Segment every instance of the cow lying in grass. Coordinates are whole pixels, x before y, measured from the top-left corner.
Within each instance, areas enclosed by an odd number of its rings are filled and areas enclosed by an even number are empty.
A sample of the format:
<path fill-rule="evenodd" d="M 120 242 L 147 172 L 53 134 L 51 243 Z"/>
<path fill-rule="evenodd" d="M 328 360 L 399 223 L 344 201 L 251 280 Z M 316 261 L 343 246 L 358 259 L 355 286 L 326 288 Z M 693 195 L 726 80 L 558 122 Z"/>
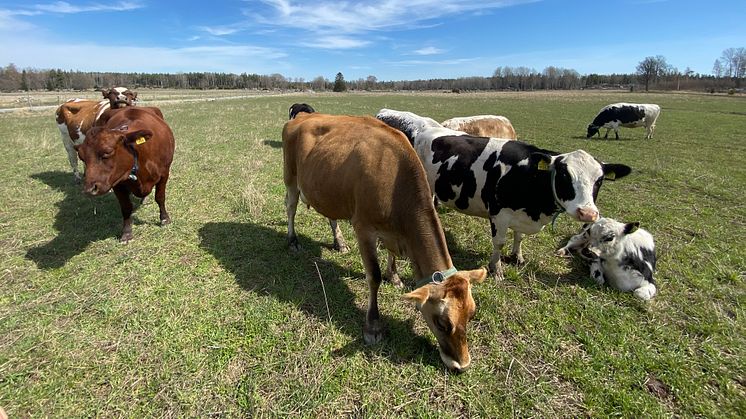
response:
<path fill-rule="evenodd" d="M 102 195 L 113 189 L 119 202 L 123 218 L 123 229 L 120 241 L 127 244 L 132 238 L 132 218 L 133 206 L 130 200 L 130 193 L 143 199 L 156 187 L 155 199 L 160 209 L 160 221 L 163 226 L 171 222 L 165 206 L 165 195 L 174 149 L 174 138 L 171 130 L 164 120 L 161 112 L 158 108 L 128 107 L 121 109 L 113 109 L 106 112 L 100 119 L 96 126 L 89 130 L 83 143 L 75 146 L 80 158 L 86 165 L 83 191 L 92 196 Z"/>
<path fill-rule="evenodd" d="M 57 108 L 55 115 L 57 124 L 61 134 L 63 144 L 67 152 L 69 161 L 76 181 L 80 180 L 81 176 L 78 169 L 78 157 L 74 146 L 82 143 L 85 139 L 87 131 L 92 127 L 105 111 L 133 105 L 138 94 L 122 86 L 101 91 L 104 100 L 98 101 L 75 99 L 68 100 Z"/>
<path fill-rule="evenodd" d="M 623 223 L 607 218 L 602 218 L 592 224 L 586 224 L 580 233 L 572 237 L 564 247 L 558 250 L 557 254 L 561 256 L 569 256 L 571 251 L 579 251 L 584 258 L 591 261 L 590 272 L 591 277 L 600 285 L 607 284 L 621 291 L 628 292 L 632 291 L 635 296 L 647 301 L 656 295 L 656 286 L 653 276 L 656 265 L 656 258 L 655 247 L 652 235 L 645 230 L 639 228 L 639 223 Z"/>
<path fill-rule="evenodd" d="M 612 128 L 615 132 L 616 139 L 619 139 L 618 128 L 623 127 L 633 128 L 645 126 L 646 130 L 646 134 L 645 139 L 651 139 L 654 131 L 656 122 L 661 110 L 659 105 L 653 104 L 644 104 L 616 103 L 605 106 L 598 114 L 587 128 L 587 139 L 598 133 L 600 138 L 600 128 L 608 128 L 604 138 L 608 138 L 609 132 Z"/>
<path fill-rule="evenodd" d="M 289 246 L 293 249 L 300 247 L 293 224 L 299 199 L 329 219 L 349 219 L 355 232 L 364 266 L 370 294 L 363 335 L 366 343 L 371 344 L 381 340 L 383 332 L 377 301 L 378 290 L 382 279 L 377 257 L 376 246 L 379 239 L 390 252 L 410 259 L 418 287 L 403 297 L 415 303 L 438 342 L 441 359 L 451 370 L 462 371 L 472 362 L 468 350 L 466 331 L 467 324 L 474 315 L 476 306 L 471 293 L 471 283 L 484 281 L 486 270 L 458 271 L 453 265 L 439 220 L 432 203 L 426 176 L 416 155 L 401 133 L 370 117 L 339 116 L 301 112 L 285 124 L 282 134 Z"/>
<path fill-rule="evenodd" d="M 463 131 L 470 135 L 480 137 L 489 137 L 505 139 L 517 139 L 516 133 L 510 121 L 505 116 L 487 115 L 479 115 L 477 116 L 451 118 L 441 123 L 443 127 L 459 131 Z"/>
<path fill-rule="evenodd" d="M 600 216 L 595 201 L 603 180 L 620 178 L 630 173 L 631 169 L 626 165 L 602 163 L 581 149 L 561 154 L 518 141 L 470 136 L 462 132 L 444 128 L 434 120 L 408 112 L 382 109 L 377 118 L 402 131 L 412 144 L 424 167 L 431 189 L 440 202 L 466 214 L 490 219 L 493 249 L 489 265 L 490 271 L 498 280 L 503 275 L 500 261 L 501 249 L 505 243 L 508 227 L 514 231 L 513 255 L 518 263 L 523 263 L 521 244 L 523 234 L 535 234 L 551 221 L 554 215 L 564 212 L 577 221 L 593 222 Z"/>

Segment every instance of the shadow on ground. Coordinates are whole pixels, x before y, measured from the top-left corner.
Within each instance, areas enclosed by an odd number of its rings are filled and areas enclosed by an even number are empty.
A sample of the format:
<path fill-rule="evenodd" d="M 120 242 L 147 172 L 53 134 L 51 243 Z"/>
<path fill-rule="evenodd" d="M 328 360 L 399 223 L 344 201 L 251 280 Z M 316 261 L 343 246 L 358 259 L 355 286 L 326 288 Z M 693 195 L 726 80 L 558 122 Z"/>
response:
<path fill-rule="evenodd" d="M 279 149 L 282 148 L 282 141 L 270 140 L 264 140 L 261 142 L 265 145 L 270 146 L 270 147 Z"/>
<path fill-rule="evenodd" d="M 435 366 L 441 366 L 437 348 L 427 339 L 414 333 L 413 322 L 420 314 L 412 307 L 410 319 L 403 321 L 387 316 L 387 306 L 379 299 L 379 306 L 382 320 L 387 330 L 385 338 L 381 344 L 370 346 L 365 345 L 361 337 L 366 311 L 356 306 L 356 298 L 365 299 L 357 302 L 362 307 L 367 307 L 367 288 L 363 272 L 353 272 L 332 262 L 321 259 L 321 248 L 326 246 L 302 235 L 298 235 L 302 250 L 297 253 L 287 250 L 285 234 L 266 227 L 250 223 L 224 222 L 215 222 L 204 225 L 199 231 L 201 246 L 217 258 L 221 265 L 233 274 L 238 284 L 245 290 L 272 296 L 282 301 L 289 302 L 305 313 L 325 322 L 329 319 L 319 275 L 323 278 L 332 324 L 339 330 L 354 340 L 344 347 L 333 352 L 338 356 L 347 356 L 363 351 L 386 357 L 393 363 L 406 363 L 419 362 Z M 354 277 L 365 289 L 364 296 L 358 297 L 339 277 Z M 360 257 L 354 251 L 347 257 Z M 382 287 L 391 286 L 385 283 Z"/>
<path fill-rule="evenodd" d="M 61 267 L 70 259 L 84 251 L 90 243 L 118 236 L 121 232 L 122 220 L 119 205 L 113 193 L 100 197 L 92 198 L 83 195 L 80 185 L 73 182 L 73 177 L 70 172 L 52 171 L 31 175 L 32 179 L 39 180 L 53 189 L 64 193 L 64 198 L 55 204 L 59 209 L 55 217 L 54 227 L 59 232 L 55 238 L 44 244 L 27 251 L 26 258 L 34 261 L 40 269 L 52 269 Z M 139 204 L 139 200 L 135 200 L 135 209 Z M 135 216 L 134 224 L 140 224 Z"/>

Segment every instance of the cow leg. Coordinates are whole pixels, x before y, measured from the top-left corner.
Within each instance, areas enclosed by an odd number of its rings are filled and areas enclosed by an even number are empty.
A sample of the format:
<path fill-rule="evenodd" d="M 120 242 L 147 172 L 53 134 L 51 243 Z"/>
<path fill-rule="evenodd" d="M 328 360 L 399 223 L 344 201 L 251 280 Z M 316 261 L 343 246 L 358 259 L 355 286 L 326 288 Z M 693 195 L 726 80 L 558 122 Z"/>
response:
<path fill-rule="evenodd" d="M 503 275 L 502 265 L 500 259 L 502 249 L 506 241 L 506 238 L 508 227 L 502 223 L 497 222 L 495 217 L 491 217 L 490 219 L 491 235 L 492 233 L 493 252 L 488 267 L 491 275 L 497 280 L 502 280 L 504 276 Z"/>
<path fill-rule="evenodd" d="M 604 138 L 607 139 L 608 139 L 608 135 L 611 129 L 609 128 L 608 127 L 605 135 Z"/>
<path fill-rule="evenodd" d="M 589 234 L 588 230 L 584 229 L 585 230 L 578 234 L 571 237 L 565 246 L 556 251 L 556 255 L 563 257 L 571 257 L 571 251 L 575 251 L 579 250 L 587 245 L 589 240 Z"/>
<path fill-rule="evenodd" d="M 606 282 L 603 274 L 600 260 L 596 259 L 591 263 L 590 270 L 591 277 L 593 278 L 598 285 L 602 285 Z"/>
<path fill-rule="evenodd" d="M 337 220 L 329 219 L 329 223 L 331 228 L 334 240 L 333 243 L 333 248 L 341 253 L 345 253 L 349 252 L 349 248 L 346 243 L 342 235 L 340 228 L 339 228 Z"/>
<path fill-rule="evenodd" d="M 290 249 L 296 251 L 300 250 L 298 239 L 294 227 L 294 220 L 300 195 L 300 191 L 296 185 L 286 185 L 286 193 L 285 202 L 288 221 L 288 226 L 287 241 Z"/>
<path fill-rule="evenodd" d="M 125 186 L 118 185 L 113 188 L 119 202 L 123 219 L 123 225 L 122 234 L 120 238 L 121 243 L 125 244 L 132 240 L 133 237 L 132 232 L 132 218 L 133 206 L 130 200 L 130 192 Z"/>
<path fill-rule="evenodd" d="M 397 272 L 396 259 L 395 255 L 390 251 L 388 252 L 387 261 L 386 273 L 385 277 L 396 287 L 399 288 L 403 288 L 403 284 L 400 279 Z"/>
<path fill-rule="evenodd" d="M 76 184 L 81 181 L 81 176 L 78 169 L 78 156 L 77 152 L 74 147 L 72 140 L 63 136 L 62 140 L 68 156 L 69 163 L 72 169 Z"/>
<path fill-rule="evenodd" d="M 167 181 L 169 176 L 165 175 L 156 185 L 155 200 L 159 207 L 160 215 L 160 221 L 161 225 L 165 225 L 170 224 L 171 220 L 165 206 L 166 186 Z M 144 197 L 142 203 L 146 199 Z"/>
<path fill-rule="evenodd" d="M 376 344 L 382 340 L 384 331 L 380 318 L 377 301 L 378 291 L 382 280 L 380 268 L 378 263 L 376 246 L 377 238 L 375 234 L 364 229 L 358 226 L 354 226 L 363 263 L 365 268 L 366 276 L 369 288 L 369 301 L 363 333 L 364 342 L 369 345 Z"/>
<path fill-rule="evenodd" d="M 518 232 L 513 229 L 514 234 L 513 249 L 511 257 L 515 262 L 516 264 L 521 265 L 525 263 L 525 261 L 522 255 L 522 251 L 521 246 L 523 237 L 523 233 Z"/>
<path fill-rule="evenodd" d="M 618 140 L 620 139 L 618 132 L 618 128 L 616 127 L 614 128 L 615 134 L 615 139 Z"/>

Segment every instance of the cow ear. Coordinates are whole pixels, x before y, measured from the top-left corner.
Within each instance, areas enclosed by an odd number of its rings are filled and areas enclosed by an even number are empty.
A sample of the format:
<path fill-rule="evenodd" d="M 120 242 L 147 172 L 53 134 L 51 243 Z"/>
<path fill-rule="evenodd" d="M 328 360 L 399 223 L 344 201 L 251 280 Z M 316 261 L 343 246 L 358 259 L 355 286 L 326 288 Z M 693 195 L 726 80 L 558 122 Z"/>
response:
<path fill-rule="evenodd" d="M 426 302 L 430 295 L 430 288 L 429 284 L 416 289 L 416 290 L 403 295 L 402 297 L 407 300 L 414 303 L 418 309 Z"/>
<path fill-rule="evenodd" d="M 609 164 L 603 164 L 604 179 L 609 180 L 615 180 L 626 176 L 630 174 L 632 170 L 629 166 L 622 164 L 615 164 L 611 163 Z"/>
<path fill-rule="evenodd" d="M 478 283 L 482 283 L 485 279 L 487 275 L 487 270 L 483 268 L 475 269 L 476 270 L 464 271 L 471 284 Z"/>
<path fill-rule="evenodd" d="M 133 100 L 137 99 L 137 92 L 132 92 L 132 96 Z"/>
<path fill-rule="evenodd" d="M 130 145 L 134 144 L 139 145 L 144 143 L 151 139 L 153 135 L 153 132 L 149 130 L 136 130 L 138 131 L 133 131 L 125 133 L 125 144 Z"/>
<path fill-rule="evenodd" d="M 631 222 L 633 223 L 629 223 L 625 224 L 623 232 L 624 235 L 630 234 L 638 230 L 640 223 L 638 222 Z"/>
<path fill-rule="evenodd" d="M 102 89 L 101 91 L 103 98 L 108 98 L 107 93 L 109 92 L 106 90 Z"/>
<path fill-rule="evenodd" d="M 544 171 L 549 171 L 552 164 L 552 156 L 547 154 L 538 152 L 535 152 L 530 155 L 529 160 L 529 166 L 535 170 Z"/>

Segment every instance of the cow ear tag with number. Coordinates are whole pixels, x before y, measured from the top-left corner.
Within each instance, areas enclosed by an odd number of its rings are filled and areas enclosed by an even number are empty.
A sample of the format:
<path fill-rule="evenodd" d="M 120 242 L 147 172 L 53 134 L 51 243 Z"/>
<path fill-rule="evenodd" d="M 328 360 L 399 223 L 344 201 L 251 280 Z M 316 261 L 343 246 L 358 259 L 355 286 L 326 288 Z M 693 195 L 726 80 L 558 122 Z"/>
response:
<path fill-rule="evenodd" d="M 146 142 L 146 139 L 143 137 L 139 137 L 135 140 L 135 144 L 140 145 Z"/>
<path fill-rule="evenodd" d="M 547 171 L 549 170 L 549 163 L 548 163 L 544 160 L 540 160 L 537 166 L 538 170 Z"/>

